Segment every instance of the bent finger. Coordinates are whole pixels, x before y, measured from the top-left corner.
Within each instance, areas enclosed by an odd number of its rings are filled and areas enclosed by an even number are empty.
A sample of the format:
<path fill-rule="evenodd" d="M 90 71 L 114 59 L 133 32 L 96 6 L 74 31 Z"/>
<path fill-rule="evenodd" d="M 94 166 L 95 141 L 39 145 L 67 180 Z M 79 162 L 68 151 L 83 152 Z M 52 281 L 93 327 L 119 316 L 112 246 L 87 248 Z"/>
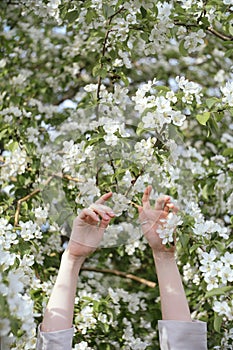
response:
<path fill-rule="evenodd" d="M 158 210 L 164 210 L 164 209 L 166 206 L 170 201 L 170 197 L 168 196 L 162 196 L 164 197 L 159 197 L 156 202 L 155 205 L 155 209 Z"/>
<path fill-rule="evenodd" d="M 88 208 L 90 209 L 102 216 L 101 214 L 106 214 L 112 217 L 116 216 L 115 215 L 112 209 L 109 207 L 105 205 L 99 204 L 93 203 L 95 204 L 93 204 Z"/>
<path fill-rule="evenodd" d="M 99 217 L 96 212 L 95 212 L 89 208 L 86 208 L 84 209 L 80 212 L 79 217 L 80 219 L 84 220 L 88 217 L 92 218 L 94 221 L 99 222 Z"/>
<path fill-rule="evenodd" d="M 102 219 L 99 225 L 99 227 L 103 229 L 107 228 L 107 227 L 109 224 L 111 220 L 111 217 L 106 218 L 108 219 Z"/>

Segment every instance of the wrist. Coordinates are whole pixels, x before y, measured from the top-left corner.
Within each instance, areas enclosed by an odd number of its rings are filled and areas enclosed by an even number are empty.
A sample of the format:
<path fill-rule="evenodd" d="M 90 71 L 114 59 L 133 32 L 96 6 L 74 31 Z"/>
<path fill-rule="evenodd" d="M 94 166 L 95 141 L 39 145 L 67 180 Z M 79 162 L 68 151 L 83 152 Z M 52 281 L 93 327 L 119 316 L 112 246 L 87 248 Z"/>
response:
<path fill-rule="evenodd" d="M 153 257 L 156 263 L 157 262 L 162 262 L 175 261 L 175 252 L 173 251 L 166 251 L 168 252 L 164 251 L 154 251 L 153 249 Z"/>
<path fill-rule="evenodd" d="M 69 245 L 65 250 L 62 256 L 62 259 L 64 259 L 71 263 L 72 264 L 78 264 L 82 265 L 86 258 L 86 256 L 78 255 L 72 253 L 72 250 L 69 249 Z"/>

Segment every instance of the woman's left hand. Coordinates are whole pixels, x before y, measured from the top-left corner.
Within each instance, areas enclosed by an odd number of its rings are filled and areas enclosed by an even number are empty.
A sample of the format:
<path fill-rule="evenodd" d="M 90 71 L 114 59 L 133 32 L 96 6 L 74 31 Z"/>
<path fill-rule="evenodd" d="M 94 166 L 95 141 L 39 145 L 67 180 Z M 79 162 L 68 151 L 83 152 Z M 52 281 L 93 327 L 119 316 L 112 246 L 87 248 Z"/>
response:
<path fill-rule="evenodd" d="M 100 197 L 98 200 L 87 208 L 83 209 L 73 222 L 73 227 L 69 243 L 67 249 L 70 254 L 75 257 L 85 257 L 94 252 L 99 245 L 103 237 L 104 231 L 107 227 L 110 221 L 115 215 L 110 207 L 106 206 L 105 203 L 112 195 L 112 192 L 109 192 Z"/>

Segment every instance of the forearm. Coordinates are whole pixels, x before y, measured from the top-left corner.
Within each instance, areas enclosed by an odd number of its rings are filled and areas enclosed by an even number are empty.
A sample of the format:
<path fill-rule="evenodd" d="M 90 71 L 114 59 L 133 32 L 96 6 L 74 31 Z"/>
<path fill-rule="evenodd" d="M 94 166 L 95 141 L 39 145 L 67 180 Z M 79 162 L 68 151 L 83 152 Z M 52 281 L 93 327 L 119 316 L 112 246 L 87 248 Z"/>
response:
<path fill-rule="evenodd" d="M 76 290 L 79 272 L 82 265 L 85 259 L 84 257 L 79 257 L 75 258 L 66 250 L 63 254 L 57 278 L 45 312 L 41 328 L 42 332 L 49 332 L 62 330 L 67 329 L 72 327 L 73 320 L 74 304 L 76 294 Z"/>
<path fill-rule="evenodd" d="M 191 321 L 191 317 L 189 308 L 184 289 L 182 283 L 180 274 L 175 260 L 174 253 L 160 252 L 162 253 L 153 253 L 159 285 L 160 292 L 161 304 L 162 316 L 163 320 L 170 320 Z"/>

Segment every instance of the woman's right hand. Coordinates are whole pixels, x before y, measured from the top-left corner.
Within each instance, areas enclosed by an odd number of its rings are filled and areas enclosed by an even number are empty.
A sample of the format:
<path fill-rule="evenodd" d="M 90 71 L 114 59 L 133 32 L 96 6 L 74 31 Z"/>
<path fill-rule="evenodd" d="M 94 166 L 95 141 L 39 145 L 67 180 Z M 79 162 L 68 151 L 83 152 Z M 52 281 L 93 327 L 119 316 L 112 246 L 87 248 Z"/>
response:
<path fill-rule="evenodd" d="M 164 222 L 163 220 L 167 219 L 169 212 L 177 213 L 178 209 L 171 201 L 170 196 L 165 196 L 158 198 L 153 208 L 150 204 L 150 195 L 152 190 L 152 186 L 148 186 L 145 190 L 142 199 L 142 206 L 138 207 L 139 214 L 139 218 L 141 225 L 143 233 L 152 249 L 155 255 L 163 252 L 163 253 L 167 252 L 174 253 L 175 251 L 175 245 L 170 245 L 170 247 L 166 247 L 166 245 L 162 244 L 162 240 L 159 235 L 158 230 Z"/>

